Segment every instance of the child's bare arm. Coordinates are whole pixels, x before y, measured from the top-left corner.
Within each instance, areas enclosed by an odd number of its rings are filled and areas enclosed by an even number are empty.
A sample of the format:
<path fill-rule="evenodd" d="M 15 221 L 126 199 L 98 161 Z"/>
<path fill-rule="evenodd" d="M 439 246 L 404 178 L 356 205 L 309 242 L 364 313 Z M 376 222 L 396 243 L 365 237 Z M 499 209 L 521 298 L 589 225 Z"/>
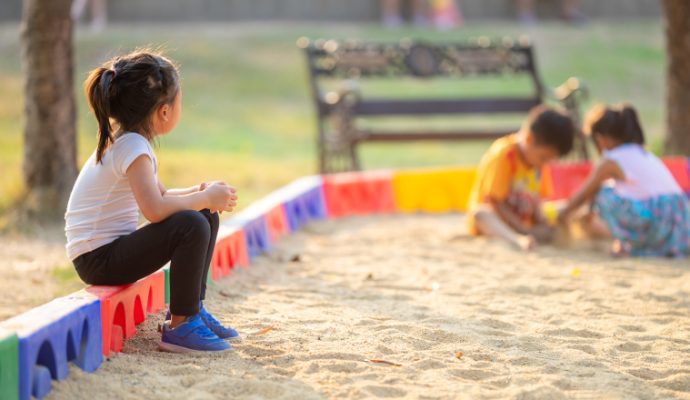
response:
<path fill-rule="evenodd" d="M 197 192 L 202 191 L 205 184 L 202 183 L 201 185 L 193 186 L 186 188 L 181 188 L 167 189 L 159 180 L 158 184 L 161 195 L 166 196 L 176 196 L 185 195 Z"/>
<path fill-rule="evenodd" d="M 624 174 L 616 162 L 609 160 L 603 160 L 590 174 L 584 183 L 569 200 L 567 206 L 559 213 L 558 220 L 561 222 L 565 221 L 572 213 L 584 204 L 592 199 L 599 189 L 604 181 L 611 178 L 618 179 L 625 179 Z"/>
<path fill-rule="evenodd" d="M 492 206 L 496 213 L 511 229 L 515 230 L 518 234 L 526 235 L 530 233 L 530 229 L 526 225 L 522 223 L 519 217 L 511 209 L 504 201 L 498 201 L 492 200 L 491 202 Z"/>
<path fill-rule="evenodd" d="M 176 212 L 184 210 L 200 210 L 206 208 L 214 210 L 232 211 L 235 205 L 236 197 L 234 193 L 234 189 L 220 182 L 212 184 L 203 191 L 177 196 L 163 196 L 155 176 L 152 163 L 149 157 L 145 155 L 141 155 L 130 165 L 126 172 L 129 182 L 138 205 L 146 219 L 153 223 L 160 222 Z"/>

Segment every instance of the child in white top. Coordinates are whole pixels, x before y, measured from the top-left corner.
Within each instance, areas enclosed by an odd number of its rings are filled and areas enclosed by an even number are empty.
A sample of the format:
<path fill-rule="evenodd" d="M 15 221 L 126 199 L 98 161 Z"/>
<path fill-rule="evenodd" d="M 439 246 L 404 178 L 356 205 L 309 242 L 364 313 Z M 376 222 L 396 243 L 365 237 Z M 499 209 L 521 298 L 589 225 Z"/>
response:
<path fill-rule="evenodd" d="M 83 167 L 72 191 L 65 216 L 68 254 L 82 280 L 92 285 L 119 285 L 128 284 L 148 275 L 170 262 L 170 311 L 163 326 L 160 346 L 163 350 L 180 352 L 199 351 L 222 351 L 232 348 L 225 340 L 239 337 L 236 331 L 220 324 L 203 306 L 208 272 L 219 225 L 218 211 L 231 211 L 236 203 L 235 189 L 220 181 L 184 189 L 166 189 L 157 179 L 157 161 L 150 143 L 154 137 L 168 133 L 176 126 L 181 110 L 181 92 L 177 69 L 169 60 L 158 54 L 142 50 L 114 59 L 91 72 L 85 83 L 85 94 L 98 123 L 98 146 Z M 139 210 L 151 223 L 137 230 Z"/>
<path fill-rule="evenodd" d="M 599 105 L 590 110 L 585 121 L 585 130 L 591 136 L 603 158 L 558 217 L 560 221 L 565 221 L 577 209 L 588 201 L 592 203 L 594 215 L 606 224 L 600 224 L 614 239 L 613 254 L 627 254 L 641 256 L 660 256 L 679 257 L 690 253 L 690 210 L 686 197 L 669 171 L 658 158 L 644 149 L 644 137 L 635 109 L 628 105 L 608 107 Z M 589 220 L 596 226 L 596 219 Z"/>

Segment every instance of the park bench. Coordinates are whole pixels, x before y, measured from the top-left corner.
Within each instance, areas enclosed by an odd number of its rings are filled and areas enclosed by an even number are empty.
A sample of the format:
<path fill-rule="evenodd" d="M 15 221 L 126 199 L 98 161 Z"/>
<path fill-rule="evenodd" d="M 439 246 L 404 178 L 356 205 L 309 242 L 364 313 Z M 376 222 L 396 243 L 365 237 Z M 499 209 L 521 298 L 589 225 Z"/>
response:
<path fill-rule="evenodd" d="M 482 115 L 490 117 L 509 114 L 524 116 L 532 107 L 547 102 L 559 103 L 568 110 L 579 128 L 579 102 L 586 93 L 584 85 L 577 78 L 570 78 L 562 85 L 554 89 L 545 86 L 539 76 L 531 43 L 526 39 L 504 38 L 497 41 L 484 37 L 457 43 L 435 44 L 405 40 L 395 43 L 377 43 L 349 41 L 298 39 L 298 45 L 306 55 L 311 92 L 317 108 L 319 167 L 322 173 L 361 169 L 357 148 L 361 142 L 386 142 L 444 140 L 489 140 L 517 131 L 517 127 L 510 129 L 465 127 L 444 131 L 436 129 L 372 129 L 358 125 L 359 118 L 385 117 L 472 116 Z M 517 95 L 462 95 L 429 97 L 389 96 L 376 98 L 368 96 L 362 89 L 362 84 L 366 79 L 403 80 L 430 80 L 434 78 L 454 79 L 493 77 L 518 77 L 528 82 L 530 93 Z M 576 143 L 577 157 L 587 158 L 587 147 L 580 133 Z M 340 83 L 334 89 L 333 81 Z"/>

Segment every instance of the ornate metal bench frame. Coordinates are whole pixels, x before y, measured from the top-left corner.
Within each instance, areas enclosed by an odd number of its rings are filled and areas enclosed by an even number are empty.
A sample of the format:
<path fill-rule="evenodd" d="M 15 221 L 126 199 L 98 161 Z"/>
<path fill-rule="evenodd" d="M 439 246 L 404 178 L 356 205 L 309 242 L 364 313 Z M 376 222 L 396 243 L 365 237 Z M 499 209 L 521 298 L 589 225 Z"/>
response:
<path fill-rule="evenodd" d="M 311 91 L 317 110 L 319 162 L 320 172 L 326 173 L 361 169 L 356 145 L 366 141 L 402 141 L 492 139 L 517 131 L 481 131 L 477 129 L 451 132 L 425 131 L 379 132 L 361 129 L 356 126 L 356 117 L 377 116 L 485 114 L 498 113 L 525 113 L 531 108 L 548 100 L 562 104 L 571 114 L 578 127 L 580 119 L 579 104 L 588 91 L 578 78 L 571 78 L 553 90 L 542 83 L 535 64 L 533 48 L 529 40 L 506 38 L 495 40 L 483 37 L 465 42 L 445 44 L 434 44 L 404 40 L 397 43 L 376 43 L 349 41 L 298 39 L 298 45 L 306 55 Z M 468 76 L 513 75 L 528 74 L 534 88 L 534 94 L 518 97 L 492 97 L 445 99 L 365 99 L 358 87 L 358 81 L 370 77 L 412 77 L 423 79 L 438 77 L 464 78 Z M 320 85 L 323 78 L 343 80 L 341 89 L 324 93 Z M 588 158 L 587 147 L 581 135 L 575 146 L 579 157 Z"/>

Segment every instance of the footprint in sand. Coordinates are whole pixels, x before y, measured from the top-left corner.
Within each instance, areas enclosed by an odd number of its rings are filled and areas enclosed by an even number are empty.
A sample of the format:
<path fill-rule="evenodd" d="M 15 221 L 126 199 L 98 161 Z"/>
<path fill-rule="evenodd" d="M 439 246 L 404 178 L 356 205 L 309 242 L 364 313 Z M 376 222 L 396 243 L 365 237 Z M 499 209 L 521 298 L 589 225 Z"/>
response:
<path fill-rule="evenodd" d="M 408 393 L 401 389 L 390 386 L 370 385 L 363 388 L 363 389 L 368 392 L 377 397 L 390 398 L 403 397 Z"/>
<path fill-rule="evenodd" d="M 426 360 L 422 360 L 417 362 L 413 364 L 414 367 L 419 369 L 422 370 L 429 370 L 445 368 L 446 364 L 436 360 L 432 360 L 428 359 Z"/>
<path fill-rule="evenodd" d="M 625 342 L 615 346 L 615 349 L 620 351 L 627 352 L 632 352 L 649 351 L 651 347 L 649 345 L 643 346 L 633 342 Z"/>
<path fill-rule="evenodd" d="M 587 329 L 583 329 L 577 330 L 569 328 L 560 329 L 545 331 L 544 334 L 548 336 L 572 337 L 587 338 L 603 338 L 604 335 Z"/>
<path fill-rule="evenodd" d="M 595 348 L 589 345 L 573 345 L 568 348 L 575 350 L 581 351 L 588 354 L 593 355 L 597 354 Z"/>
<path fill-rule="evenodd" d="M 655 385 L 668 389 L 679 392 L 690 393 L 690 374 L 686 373 L 676 374 L 666 379 L 654 382 Z"/>
<path fill-rule="evenodd" d="M 475 369 L 452 369 L 447 372 L 454 376 L 464 379 L 474 381 L 482 381 L 498 377 L 496 373 L 487 370 Z"/>
<path fill-rule="evenodd" d="M 621 325 L 620 328 L 626 331 L 631 332 L 645 332 L 646 330 L 647 329 L 642 326 L 636 325 Z"/>

